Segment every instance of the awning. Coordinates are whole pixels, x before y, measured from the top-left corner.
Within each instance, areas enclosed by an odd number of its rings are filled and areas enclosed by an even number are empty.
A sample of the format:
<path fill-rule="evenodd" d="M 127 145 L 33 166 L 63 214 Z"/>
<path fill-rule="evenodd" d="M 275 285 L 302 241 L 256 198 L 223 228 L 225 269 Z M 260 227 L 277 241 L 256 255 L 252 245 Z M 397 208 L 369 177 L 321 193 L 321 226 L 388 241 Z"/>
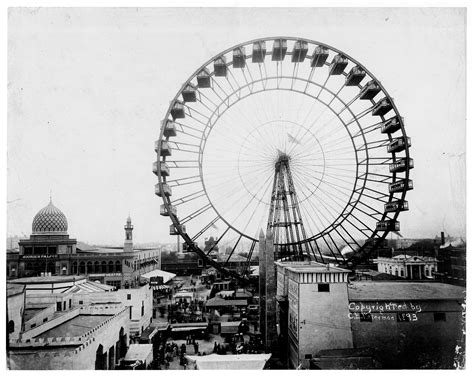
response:
<path fill-rule="evenodd" d="M 210 354 L 212 355 L 200 356 L 186 356 L 187 359 L 196 364 L 196 369 L 201 370 L 217 370 L 221 369 L 230 370 L 262 370 L 267 362 L 270 358 L 272 354 L 248 354 L 226 355 Z"/>
<path fill-rule="evenodd" d="M 191 292 L 179 292 L 174 295 L 174 298 L 193 298 L 194 296 L 195 295 Z"/>
<path fill-rule="evenodd" d="M 155 290 L 169 290 L 173 289 L 169 286 L 165 285 L 161 285 L 157 286 L 153 286 L 152 289 Z"/>
<path fill-rule="evenodd" d="M 222 297 L 232 297 L 234 295 L 235 291 L 231 290 L 224 290 L 219 292 L 215 295 L 217 296 Z"/>
<path fill-rule="evenodd" d="M 240 324 L 241 324 L 241 321 L 233 321 L 231 322 L 222 322 L 221 325 L 221 334 L 234 334 L 238 333 Z"/>
<path fill-rule="evenodd" d="M 141 277 L 146 278 L 144 279 L 150 280 L 150 278 L 157 277 L 162 277 L 163 279 L 163 283 L 166 283 L 173 279 L 173 278 L 177 275 L 172 273 L 158 269 L 149 272 L 141 275 Z"/>
<path fill-rule="evenodd" d="M 208 327 L 182 327 L 178 328 L 172 328 L 171 332 L 180 332 L 193 331 L 200 330 L 204 330 Z"/>

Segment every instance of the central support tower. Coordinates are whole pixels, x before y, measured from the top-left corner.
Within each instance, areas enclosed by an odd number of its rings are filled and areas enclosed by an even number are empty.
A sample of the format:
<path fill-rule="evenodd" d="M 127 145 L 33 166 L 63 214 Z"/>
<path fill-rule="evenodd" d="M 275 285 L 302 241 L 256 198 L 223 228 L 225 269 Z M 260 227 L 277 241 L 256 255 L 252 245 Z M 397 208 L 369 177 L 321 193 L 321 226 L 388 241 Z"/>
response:
<path fill-rule="evenodd" d="M 267 226 L 267 231 L 271 231 L 274 236 L 275 259 L 305 260 L 305 256 L 310 257 L 308 244 L 303 241 L 307 239 L 304 227 L 290 167 L 290 156 L 281 151 L 278 151 L 278 157 L 275 166 L 275 170 L 270 208 Z"/>

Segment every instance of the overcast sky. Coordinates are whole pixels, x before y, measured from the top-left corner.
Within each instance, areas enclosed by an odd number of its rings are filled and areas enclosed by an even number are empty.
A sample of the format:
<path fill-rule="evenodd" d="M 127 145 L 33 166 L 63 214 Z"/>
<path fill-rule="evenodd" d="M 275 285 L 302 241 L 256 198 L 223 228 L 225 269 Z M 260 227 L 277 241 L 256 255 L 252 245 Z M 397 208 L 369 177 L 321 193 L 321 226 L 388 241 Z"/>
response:
<path fill-rule="evenodd" d="M 112 9 L 43 8 L 37 9 L 13 8 L 9 11 L 8 36 L 8 84 L 7 235 L 30 235 L 33 215 L 47 204 L 52 190 L 53 201 L 68 217 L 70 236 L 89 243 L 121 243 L 124 237 L 123 226 L 129 212 L 135 226 L 134 237 L 137 242 L 169 242 L 169 219 L 159 216 L 160 199 L 153 194 L 156 178 L 150 170 L 155 157 L 153 146 L 159 134 L 160 121 L 164 116 L 170 101 L 183 83 L 201 64 L 224 49 L 255 38 L 282 35 L 306 38 L 326 43 L 347 53 L 362 63 L 380 80 L 393 98 L 405 120 L 407 134 L 411 137 L 415 169 L 410 173 L 416 188 L 407 195 L 411 210 L 400 215 L 401 233 L 406 237 L 433 237 L 443 230 L 452 235 L 465 236 L 465 12 L 460 9 L 329 9 L 206 9 L 172 8 Z"/>

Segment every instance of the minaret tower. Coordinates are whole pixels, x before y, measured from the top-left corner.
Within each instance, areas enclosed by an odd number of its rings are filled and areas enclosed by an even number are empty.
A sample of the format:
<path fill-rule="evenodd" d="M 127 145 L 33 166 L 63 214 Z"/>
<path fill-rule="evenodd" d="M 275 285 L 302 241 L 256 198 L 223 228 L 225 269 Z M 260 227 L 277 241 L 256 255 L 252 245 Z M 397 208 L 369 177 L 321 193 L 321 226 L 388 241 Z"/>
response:
<path fill-rule="evenodd" d="M 124 252 L 132 252 L 133 250 L 133 224 L 132 226 L 130 215 L 129 215 L 126 220 L 126 224 L 124 227 L 125 231 Z"/>

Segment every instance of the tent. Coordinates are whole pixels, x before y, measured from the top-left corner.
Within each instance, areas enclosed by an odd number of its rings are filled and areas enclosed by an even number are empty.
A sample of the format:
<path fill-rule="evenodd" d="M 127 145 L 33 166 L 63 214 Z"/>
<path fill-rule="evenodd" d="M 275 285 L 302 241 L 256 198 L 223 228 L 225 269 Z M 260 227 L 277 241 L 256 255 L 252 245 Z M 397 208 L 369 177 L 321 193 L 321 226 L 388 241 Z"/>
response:
<path fill-rule="evenodd" d="M 270 358 L 272 354 L 248 354 L 226 355 L 210 354 L 212 355 L 200 356 L 187 356 L 185 357 L 195 365 L 195 369 L 202 370 L 217 370 L 221 369 L 232 370 L 262 370 L 267 362 Z"/>
<path fill-rule="evenodd" d="M 154 277 L 162 277 L 163 279 L 163 283 L 166 283 L 173 279 L 173 278 L 177 275 L 172 273 L 158 269 L 154 270 L 141 275 L 141 277 L 145 278 L 145 279 L 149 280 Z"/>

